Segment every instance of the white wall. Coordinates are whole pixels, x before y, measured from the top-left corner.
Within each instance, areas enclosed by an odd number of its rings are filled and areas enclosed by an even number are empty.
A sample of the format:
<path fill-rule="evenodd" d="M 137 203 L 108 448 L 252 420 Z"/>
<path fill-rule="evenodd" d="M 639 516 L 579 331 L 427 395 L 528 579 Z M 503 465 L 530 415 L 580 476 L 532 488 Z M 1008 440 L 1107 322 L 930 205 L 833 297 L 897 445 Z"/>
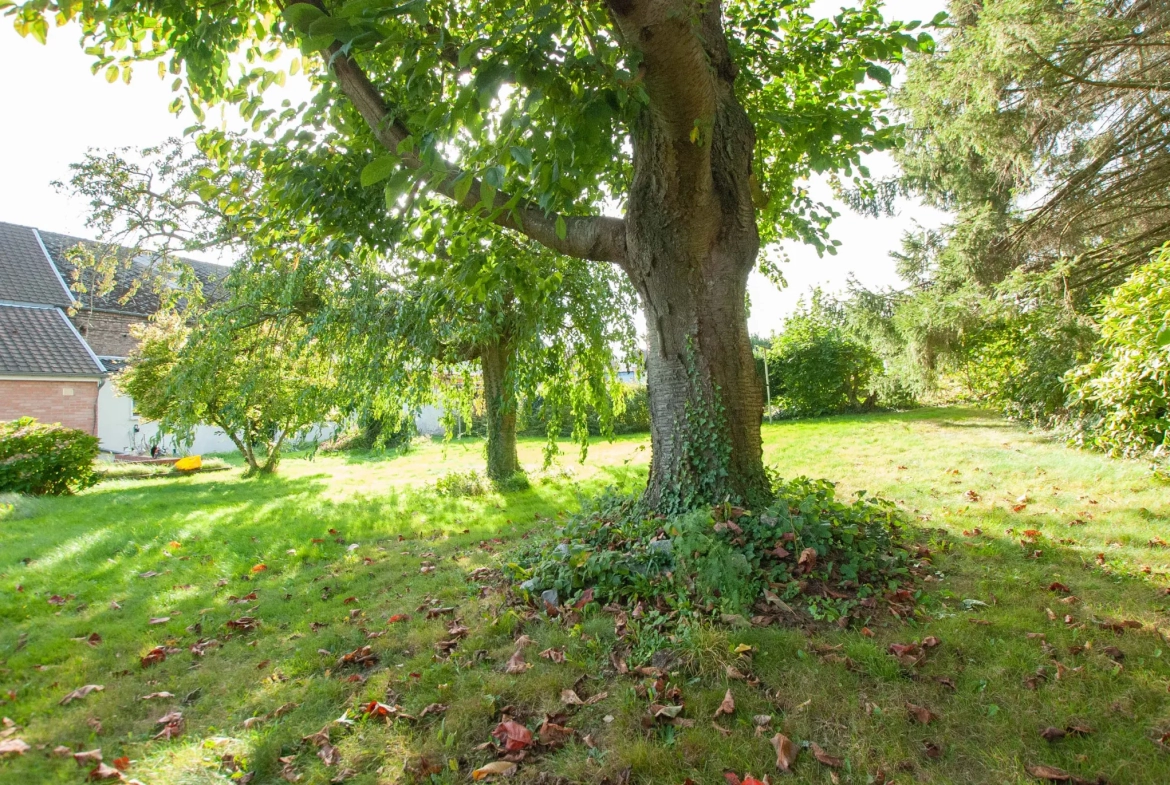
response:
<path fill-rule="evenodd" d="M 107 379 L 98 392 L 98 435 L 101 449 L 121 453 L 149 454 L 150 448 L 158 434 L 158 426 L 155 422 L 144 420 L 134 415 L 131 399 L 116 392 L 113 384 Z M 164 436 L 159 443 L 165 455 L 181 455 L 237 452 L 235 445 L 221 429 L 207 425 L 199 425 L 195 430 L 193 443 L 189 446 L 176 444 L 172 436 Z M 331 437 L 336 428 L 335 424 L 324 423 L 311 428 L 303 437 L 323 440 Z"/>

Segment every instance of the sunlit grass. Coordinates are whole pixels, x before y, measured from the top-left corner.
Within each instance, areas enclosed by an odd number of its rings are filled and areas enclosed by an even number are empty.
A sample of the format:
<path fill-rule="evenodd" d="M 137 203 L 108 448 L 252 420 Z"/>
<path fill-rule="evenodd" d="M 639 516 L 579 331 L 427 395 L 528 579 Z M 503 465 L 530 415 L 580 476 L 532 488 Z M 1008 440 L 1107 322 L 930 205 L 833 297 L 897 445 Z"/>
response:
<path fill-rule="evenodd" d="M 1155 741 L 1170 728 L 1170 649 L 1164 642 L 1170 547 L 1170 487 L 1157 484 L 1142 465 L 1073 450 L 978 411 L 926 411 L 765 425 L 765 456 L 786 477 L 802 474 L 837 479 L 841 493 L 880 492 L 899 501 L 915 524 L 911 537 L 933 549 L 939 580 L 923 585 L 925 618 L 907 625 L 887 617 L 872 620 L 873 637 L 836 629 L 702 629 L 660 644 L 676 651 L 691 729 L 644 729 L 645 700 L 607 665 L 616 641 L 610 615 L 592 612 L 578 629 L 522 620 L 493 592 L 483 597 L 466 576 L 477 566 L 497 566 L 520 537 L 539 535 L 607 484 L 635 490 L 643 481 L 648 452 L 641 437 L 596 444 L 582 467 L 566 444 L 562 472 L 540 473 L 542 442 L 522 442 L 522 460 L 537 479 L 528 491 L 452 500 L 426 490 L 442 474 L 482 467 L 481 442 L 425 443 L 404 456 L 326 455 L 286 459 L 277 478 L 244 480 L 239 469 L 188 478 L 107 482 L 74 497 L 18 502 L 0 520 L 0 710 L 34 748 L 24 757 L 0 760 L 1 782 L 81 782 L 87 770 L 49 753 L 59 745 L 133 759 L 128 774 L 149 784 L 230 782 L 223 756 L 232 755 L 260 782 L 282 782 L 283 756 L 306 783 L 325 783 L 346 767 L 356 783 L 408 782 L 421 756 L 443 768 L 434 779 L 454 785 L 491 757 L 481 750 L 503 707 L 534 728 L 547 713 L 562 712 L 561 689 L 610 697 L 570 714 L 579 740 L 520 765 L 518 778 L 533 782 L 542 771 L 583 782 L 615 781 L 630 766 L 633 782 L 722 784 L 724 769 L 813 783 L 829 782 L 829 771 L 803 750 L 793 776 L 779 774 L 768 737 L 777 731 L 846 759 L 840 781 L 989 783 L 1033 782 L 1024 765 L 1043 763 L 1114 783 L 1170 782 L 1170 760 Z M 415 716 L 430 703 L 447 704 L 447 712 L 418 721 L 331 726 L 343 763 L 327 768 L 300 739 L 371 700 L 396 703 Z M 432 600 L 451 607 L 471 630 L 449 661 L 433 656 L 449 618 L 429 620 L 415 608 Z M 904 671 L 885 647 L 930 635 L 942 641 L 917 671 Z M 340 655 L 368 643 L 380 658 L 361 683 L 336 663 Z M 519 677 L 502 672 L 521 632 L 537 641 L 525 654 L 533 668 Z M 173 741 L 151 741 L 158 717 L 181 709 L 186 731 Z M 711 728 L 711 716 L 730 685 L 738 707 L 725 736 Z M 1093 734 L 1049 743 L 1038 732 L 1074 721 L 1092 726 Z M 926 706 L 939 717 L 927 727 L 908 722 L 906 702 Z M 248 615 L 261 619 L 258 631 L 227 635 L 226 621 Z M 722 675 L 730 661 L 761 679 L 754 689 Z M 1117 635 L 1096 625 L 1108 619 L 1141 621 L 1144 628 Z M 180 650 L 145 670 L 138 659 L 159 644 Z M 106 687 L 65 707 L 57 704 L 66 693 L 88 683 Z M 1067 584 L 1080 600 L 1068 605 L 1046 587 L 1055 580 Z M 547 646 L 565 646 L 567 661 L 558 665 L 536 656 Z M 197 658 L 188 647 L 212 636 L 223 643 Z M 838 645 L 847 662 L 825 661 L 816 648 Z M 754 714 L 772 714 L 772 729 L 757 736 Z M 732 653 L 739 642 L 755 647 L 751 663 Z M 1109 645 L 1125 653 L 1120 665 L 1101 651 Z M 96 631 L 103 639 L 95 648 L 81 640 Z M 411 621 L 388 625 L 391 615 L 405 613 Z M 1042 667 L 1047 678 L 1024 686 Z M 174 698 L 140 699 L 165 690 Z"/>

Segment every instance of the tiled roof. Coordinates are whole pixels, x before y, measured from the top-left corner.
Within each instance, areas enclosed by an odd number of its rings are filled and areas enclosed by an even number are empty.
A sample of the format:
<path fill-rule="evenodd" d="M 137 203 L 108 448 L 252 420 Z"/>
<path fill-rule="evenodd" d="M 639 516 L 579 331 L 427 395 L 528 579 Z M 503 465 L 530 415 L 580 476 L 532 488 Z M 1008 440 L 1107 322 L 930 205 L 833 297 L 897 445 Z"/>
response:
<path fill-rule="evenodd" d="M 148 317 L 159 309 L 159 298 L 150 281 L 143 279 L 149 264 L 147 260 L 135 258 L 130 265 L 118 264 L 115 273 L 115 285 L 109 293 L 100 296 L 92 293 L 92 270 L 82 271 L 88 291 L 73 295 L 82 303 L 82 308 L 126 313 Z M 41 230 L 40 235 L 57 268 L 71 289 L 78 277 L 77 267 L 69 260 L 67 252 L 79 245 L 87 246 L 98 259 L 113 250 L 124 256 L 130 252 L 127 248 L 113 248 L 103 243 Z M 186 259 L 182 259 L 193 271 L 202 284 L 205 298 L 211 301 L 222 299 L 225 295 L 221 282 L 229 270 L 226 266 Z M 139 285 L 133 295 L 125 297 L 137 281 Z"/>
<path fill-rule="evenodd" d="M 71 301 L 60 279 L 47 258 L 32 228 L 0 222 L 0 300 L 66 307 L 71 306 Z"/>
<path fill-rule="evenodd" d="M 106 371 L 93 356 L 87 346 L 69 322 L 63 311 L 55 307 L 40 307 L 0 305 L 0 375 L 62 375 L 97 376 Z"/>

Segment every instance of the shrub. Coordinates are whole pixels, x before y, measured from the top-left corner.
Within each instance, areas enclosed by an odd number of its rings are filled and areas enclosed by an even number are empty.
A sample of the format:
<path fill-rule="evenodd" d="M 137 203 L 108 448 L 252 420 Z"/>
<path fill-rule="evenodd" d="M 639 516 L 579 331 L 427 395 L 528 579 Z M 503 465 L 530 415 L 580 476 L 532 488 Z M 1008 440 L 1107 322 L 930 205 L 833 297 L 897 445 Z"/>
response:
<path fill-rule="evenodd" d="M 1155 260 L 1139 269 L 1103 302 L 1098 321 L 1101 333 L 1092 360 L 1077 367 L 1067 375 L 1071 406 L 1076 416 L 1077 440 L 1115 454 L 1138 456 L 1152 451 L 1163 456 L 1170 450 L 1170 248 L 1168 244 Z"/>
<path fill-rule="evenodd" d="M 456 497 L 476 497 L 485 495 L 490 492 L 491 484 L 485 476 L 473 469 L 466 472 L 450 472 L 435 480 L 434 489 L 438 495 Z"/>
<path fill-rule="evenodd" d="M 645 601 L 683 613 L 774 613 L 783 606 L 799 606 L 816 618 L 837 619 L 874 605 L 870 598 L 898 588 L 909 576 L 909 553 L 900 545 L 902 521 L 893 503 L 861 494 L 849 504 L 836 500 L 832 482 L 803 478 L 775 483 L 775 501 L 759 514 L 722 504 L 712 509 L 703 508 L 669 519 L 649 513 L 638 499 L 609 494 L 558 530 L 556 547 L 532 547 L 511 566 L 513 576 L 533 596 L 552 589 L 563 603 L 589 588 L 599 603 Z"/>
<path fill-rule="evenodd" d="M 93 485 L 96 481 L 93 463 L 98 453 L 98 439 L 82 431 L 57 425 L 46 425 L 27 417 L 0 424 L 0 491 L 33 495 L 56 495 L 70 493 Z"/>
<path fill-rule="evenodd" d="M 872 395 L 871 379 L 881 368 L 878 358 L 866 345 L 848 335 L 814 295 L 813 305 L 788 317 L 783 332 L 773 341 L 768 357 L 773 400 L 784 415 L 799 417 L 816 416 L 854 410 L 875 405 L 876 397 Z"/>

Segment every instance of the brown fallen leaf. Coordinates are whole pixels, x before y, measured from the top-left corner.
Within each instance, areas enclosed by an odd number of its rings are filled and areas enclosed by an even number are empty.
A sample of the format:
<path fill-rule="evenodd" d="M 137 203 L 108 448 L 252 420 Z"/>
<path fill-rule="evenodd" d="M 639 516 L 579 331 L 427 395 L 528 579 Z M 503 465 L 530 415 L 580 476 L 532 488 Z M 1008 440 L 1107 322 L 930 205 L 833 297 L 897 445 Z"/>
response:
<path fill-rule="evenodd" d="M 911 703 L 906 703 L 906 707 L 910 715 L 911 719 L 921 724 L 928 724 L 938 718 L 925 707 L 916 705 Z"/>
<path fill-rule="evenodd" d="M 341 759 L 340 753 L 334 746 L 329 743 L 322 744 L 317 752 L 317 756 L 322 760 L 325 766 L 330 767 L 337 765 Z"/>
<path fill-rule="evenodd" d="M 146 668 L 165 661 L 167 655 L 165 647 L 161 646 L 155 647 L 140 659 L 141 667 Z"/>
<path fill-rule="evenodd" d="M 87 781 L 122 780 L 122 773 L 117 769 L 100 762 L 99 765 L 90 771 L 87 776 Z"/>
<path fill-rule="evenodd" d="M 506 664 L 505 672 L 509 674 L 522 674 L 533 666 L 525 661 L 522 648 L 517 648 Z"/>
<path fill-rule="evenodd" d="M 826 766 L 833 768 L 839 768 L 843 766 L 844 762 L 841 758 L 828 755 L 819 745 L 814 742 L 810 744 L 810 748 L 816 760 Z"/>
<path fill-rule="evenodd" d="M 421 718 L 433 714 L 440 714 L 446 712 L 448 708 L 447 704 L 433 703 L 426 706 L 418 715 Z"/>
<path fill-rule="evenodd" d="M 725 737 L 729 737 L 732 733 L 732 731 L 719 725 L 719 724 L 713 721 L 712 720 L 711 724 L 714 730 L 715 730 Z"/>
<path fill-rule="evenodd" d="M 30 745 L 18 738 L 9 738 L 0 741 L 0 756 L 15 755 L 22 755 L 30 749 Z"/>
<path fill-rule="evenodd" d="M 142 696 L 139 700 L 166 699 L 175 697 L 172 693 L 164 691 L 162 692 L 157 692 Z"/>
<path fill-rule="evenodd" d="M 1045 765 L 1027 765 L 1025 768 L 1030 775 L 1039 779 L 1047 780 L 1053 782 L 1069 782 L 1074 779 L 1069 773 L 1057 768 Z"/>
<path fill-rule="evenodd" d="M 86 685 L 71 692 L 62 698 L 58 705 L 67 705 L 75 700 L 83 699 L 93 692 L 104 691 L 104 685 Z"/>
<path fill-rule="evenodd" d="M 112 761 L 112 765 L 120 771 L 126 771 L 130 766 L 131 761 L 128 756 L 123 756 L 116 758 Z"/>
<path fill-rule="evenodd" d="M 94 763 L 101 763 L 103 759 L 101 748 L 93 750 L 74 753 L 71 755 L 80 768 Z"/>
<path fill-rule="evenodd" d="M 539 656 L 543 658 L 548 659 L 553 662 L 560 664 L 565 662 L 565 648 L 549 648 L 539 653 Z"/>
<path fill-rule="evenodd" d="M 786 772 L 791 770 L 791 766 L 798 755 L 799 749 L 792 741 L 782 734 L 778 733 L 771 739 L 771 743 L 775 750 L 776 754 L 776 764 L 779 769 Z"/>
<path fill-rule="evenodd" d="M 474 781 L 479 781 L 493 776 L 510 777 L 514 775 L 517 769 L 517 764 L 506 761 L 496 761 L 474 770 L 471 775 Z"/>
<path fill-rule="evenodd" d="M 1051 726 L 1044 729 L 1040 732 L 1041 737 L 1050 742 L 1064 738 L 1067 734 L 1064 730 Z"/>
<path fill-rule="evenodd" d="M 735 711 L 735 704 L 732 692 L 729 687 L 720 705 L 715 712 L 714 717 L 717 718 L 722 715 L 732 715 Z"/>

